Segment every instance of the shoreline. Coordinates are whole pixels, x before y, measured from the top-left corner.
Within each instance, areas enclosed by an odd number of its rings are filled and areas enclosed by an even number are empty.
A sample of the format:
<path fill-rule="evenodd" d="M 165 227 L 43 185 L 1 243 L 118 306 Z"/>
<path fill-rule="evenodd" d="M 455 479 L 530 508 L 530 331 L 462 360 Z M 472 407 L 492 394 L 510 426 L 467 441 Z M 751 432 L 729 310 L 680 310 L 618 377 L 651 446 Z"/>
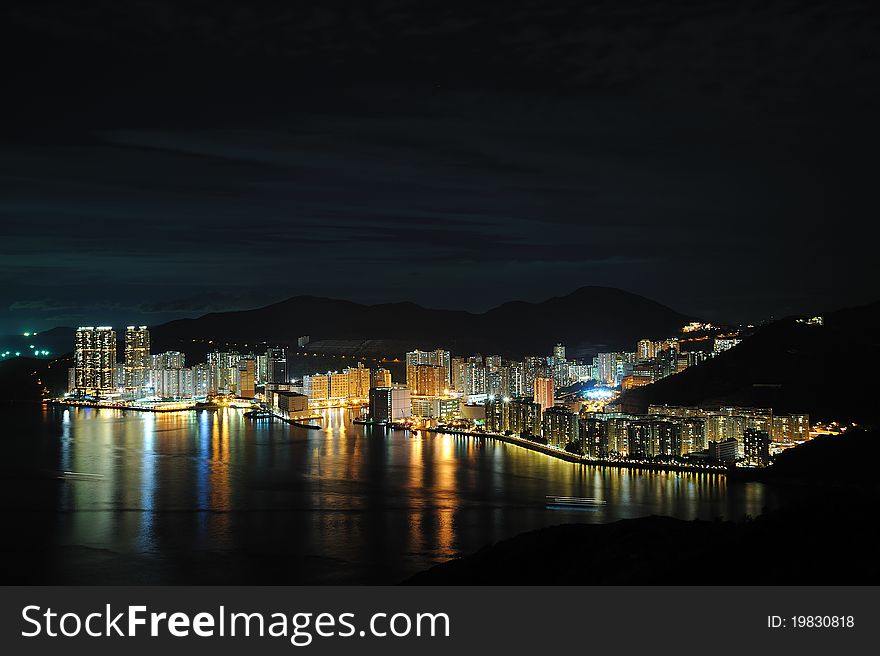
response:
<path fill-rule="evenodd" d="M 506 443 L 524 448 L 576 464 L 588 465 L 588 466 L 659 471 L 671 471 L 700 473 L 729 476 L 732 468 L 724 467 L 689 465 L 681 463 L 658 463 L 608 460 L 596 459 L 578 455 L 519 437 L 489 433 L 477 433 L 470 431 L 433 428 L 419 429 L 428 432 L 497 440 Z"/>
<path fill-rule="evenodd" d="M 523 448 L 575 464 L 599 467 L 655 471 L 687 472 L 731 476 L 735 475 L 735 468 L 726 467 L 690 465 L 682 463 L 664 463 L 606 460 L 582 456 L 516 436 L 432 427 L 428 428 L 418 429 L 429 433 L 444 434 L 495 440 Z M 46 405 L 84 407 L 128 411 L 161 413 L 170 412 L 184 412 L 206 410 L 217 410 L 221 406 L 209 407 L 196 407 L 158 408 L 131 406 L 121 406 L 109 404 L 72 402 L 52 399 L 42 401 Z M 304 421 L 291 420 L 270 411 L 263 419 L 276 420 L 296 427 L 314 430 L 323 429 L 323 425 L 309 424 Z M 312 419 L 320 419 L 323 415 L 317 414 Z M 390 426 L 382 426 L 386 430 L 394 428 Z"/>

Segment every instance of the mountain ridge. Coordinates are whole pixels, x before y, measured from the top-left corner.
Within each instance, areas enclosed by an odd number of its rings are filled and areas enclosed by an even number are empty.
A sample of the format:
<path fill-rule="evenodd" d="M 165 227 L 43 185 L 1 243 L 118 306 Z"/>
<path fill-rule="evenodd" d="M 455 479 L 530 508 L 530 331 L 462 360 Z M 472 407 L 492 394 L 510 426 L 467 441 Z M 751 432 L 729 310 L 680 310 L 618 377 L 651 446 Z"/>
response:
<path fill-rule="evenodd" d="M 574 354 L 588 352 L 591 346 L 606 345 L 610 348 L 633 348 L 638 339 L 648 337 L 657 338 L 674 334 L 692 318 L 650 299 L 616 288 L 585 285 L 564 296 L 556 296 L 541 302 L 508 301 L 481 313 L 457 310 L 429 308 L 411 301 L 368 305 L 349 301 L 310 296 L 296 296 L 262 308 L 224 313 L 211 313 L 195 319 L 177 319 L 152 329 L 154 343 L 183 351 L 187 340 L 208 338 L 233 340 L 254 339 L 295 345 L 298 335 L 310 335 L 313 339 L 366 341 L 389 340 L 408 344 L 413 348 L 434 348 L 440 346 L 460 352 L 480 352 L 514 356 L 549 352 L 555 342 L 564 342 Z"/>

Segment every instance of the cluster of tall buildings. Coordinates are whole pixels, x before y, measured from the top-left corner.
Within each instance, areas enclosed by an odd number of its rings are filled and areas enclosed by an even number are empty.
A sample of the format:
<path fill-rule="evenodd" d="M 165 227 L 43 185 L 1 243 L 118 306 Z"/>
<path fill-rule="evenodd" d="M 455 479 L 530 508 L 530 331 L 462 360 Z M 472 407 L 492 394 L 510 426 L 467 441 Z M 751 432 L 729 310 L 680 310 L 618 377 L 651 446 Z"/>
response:
<path fill-rule="evenodd" d="M 543 409 L 537 399 L 522 398 L 492 398 L 486 402 L 486 430 L 493 433 L 518 435 L 597 459 L 645 459 L 691 457 L 727 462 L 741 460 L 750 465 L 761 466 L 769 464 L 771 444 L 791 444 L 809 439 L 810 429 L 809 416 L 805 414 L 789 414 L 775 415 L 771 409 L 736 407 L 724 407 L 716 409 L 670 406 L 650 406 L 648 415 L 639 415 L 609 412 L 578 412 L 560 405 Z"/>
<path fill-rule="evenodd" d="M 366 402 L 369 397 L 369 391 L 371 387 L 391 385 L 390 372 L 383 369 L 372 371 L 361 363 L 355 367 L 349 367 L 340 372 L 330 372 L 323 374 L 308 375 L 303 377 L 303 393 L 313 402 L 325 401 L 329 403 Z"/>
<path fill-rule="evenodd" d="M 664 378 L 681 372 L 735 346 L 741 340 L 733 337 L 719 337 L 711 341 L 711 350 L 693 350 L 685 349 L 686 343 L 676 338 L 657 340 L 644 339 L 639 341 L 634 352 L 599 353 L 593 360 L 592 371 L 592 378 L 604 384 L 625 390 L 650 384 Z"/>
<path fill-rule="evenodd" d="M 122 346 L 123 359 L 118 362 L 117 333 L 112 327 L 79 327 L 75 334 L 74 365 L 69 372 L 68 392 L 81 396 L 108 397 L 114 396 L 124 399 L 155 397 L 166 399 L 183 399 L 229 393 L 245 398 L 254 398 L 258 387 L 274 382 L 288 383 L 288 375 L 286 350 L 282 348 L 269 348 L 265 354 L 244 353 L 216 350 L 208 354 L 205 362 L 187 366 L 184 353 L 176 351 L 153 354 L 151 350 L 150 332 L 146 326 L 128 326 L 125 330 Z"/>
<path fill-rule="evenodd" d="M 741 460 L 759 466 L 769 461 L 771 443 L 792 444 L 809 439 L 809 416 L 802 414 L 778 415 L 766 408 L 651 406 L 646 416 L 605 411 L 556 398 L 561 387 L 584 381 L 625 388 L 646 384 L 681 371 L 712 355 L 702 351 L 683 351 L 677 339 L 639 341 L 634 352 L 599 353 L 589 364 L 567 358 L 565 346 L 557 343 L 551 354 L 507 361 L 498 355 L 453 357 L 449 350 L 411 351 L 405 355 L 405 383 L 394 384 L 387 368 L 369 369 L 362 364 L 342 370 L 304 376 L 302 383 L 291 380 L 286 349 L 270 347 L 262 354 L 215 350 L 208 354 L 205 362 L 188 366 L 183 352 L 151 353 L 150 331 L 144 325 L 125 328 L 121 362 L 117 362 L 117 335 L 111 326 L 77 328 L 73 367 L 70 371 L 70 392 L 83 396 L 135 398 L 184 399 L 227 393 L 251 399 L 261 394 L 267 406 L 287 417 L 307 416 L 310 408 L 369 403 L 371 418 L 381 422 L 407 421 L 412 418 L 449 422 L 461 420 L 498 434 L 515 434 L 595 458 L 630 458 L 703 457 L 725 461 Z M 731 348 L 738 340 L 729 336 L 715 342 L 715 352 Z"/>
<path fill-rule="evenodd" d="M 516 397 L 533 393 L 536 379 L 552 380 L 555 389 L 591 378 L 590 366 L 576 361 L 567 360 L 564 345 L 558 343 L 550 356 L 528 356 L 520 360 L 504 360 L 498 355 L 484 356 L 477 354 L 466 357 L 450 357 L 449 351 L 414 351 L 407 354 L 407 385 L 414 394 L 427 395 L 455 393 L 468 397 L 493 396 L 505 396 Z M 434 384 L 438 379 L 443 385 Z"/>

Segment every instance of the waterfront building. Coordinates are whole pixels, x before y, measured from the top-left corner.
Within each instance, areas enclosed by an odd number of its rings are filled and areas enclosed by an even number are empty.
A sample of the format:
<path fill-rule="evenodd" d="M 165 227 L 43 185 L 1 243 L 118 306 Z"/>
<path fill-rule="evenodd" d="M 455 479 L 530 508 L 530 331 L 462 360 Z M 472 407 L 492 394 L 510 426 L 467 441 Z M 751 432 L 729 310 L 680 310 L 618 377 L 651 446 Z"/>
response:
<path fill-rule="evenodd" d="M 303 377 L 303 386 L 304 394 L 312 401 L 323 401 L 331 399 L 331 383 L 330 374 L 317 374 L 313 375 L 307 375 Z"/>
<path fill-rule="evenodd" d="M 393 422 L 402 421 L 410 418 L 412 413 L 412 405 L 410 391 L 407 387 L 396 386 L 384 388 L 374 388 L 369 391 L 370 417 L 376 422 Z"/>
<path fill-rule="evenodd" d="M 518 435 L 532 435 L 537 436 L 541 434 L 541 406 L 528 398 L 519 398 L 515 399 L 506 397 L 488 400 L 485 405 L 486 409 L 486 427 L 488 431 L 498 433 L 510 433 Z"/>
<path fill-rule="evenodd" d="M 630 421 L 627 427 L 627 431 L 626 446 L 625 451 L 628 457 L 633 458 L 642 458 L 654 455 L 653 422 L 645 420 Z"/>
<path fill-rule="evenodd" d="M 704 418 L 697 417 L 678 418 L 681 428 L 681 452 L 683 455 L 695 452 L 699 452 L 705 450 L 706 446 L 706 422 Z"/>
<path fill-rule="evenodd" d="M 146 382 L 146 371 L 151 366 L 150 341 L 150 334 L 147 326 L 128 326 L 125 333 L 124 344 L 124 357 L 123 384 L 126 389 L 136 393 L 144 387 Z"/>
<path fill-rule="evenodd" d="M 205 363 L 200 363 L 195 365 L 191 368 L 192 376 L 193 396 L 200 397 L 204 397 L 212 393 L 212 369 Z"/>
<path fill-rule="evenodd" d="M 607 437 L 609 454 L 614 455 L 614 454 L 625 455 L 628 453 L 628 429 L 630 424 L 638 419 L 637 416 L 624 413 L 600 413 L 599 416 L 607 421 Z"/>
<path fill-rule="evenodd" d="M 349 377 L 346 372 L 332 372 L 328 374 L 329 376 L 329 398 L 341 401 L 348 399 L 350 392 Z"/>
<path fill-rule="evenodd" d="M 273 413 L 289 420 L 303 420 L 310 417 L 310 412 L 308 404 L 309 399 L 304 395 L 293 391 L 283 390 L 271 390 L 268 394 L 269 405 Z"/>
<path fill-rule="evenodd" d="M 99 327 L 80 327 L 76 330 L 75 339 L 74 361 L 76 389 L 78 393 L 93 395 L 109 394 L 116 389 L 115 373 L 116 357 L 116 333 L 111 327 L 107 326 Z"/>
<path fill-rule="evenodd" d="M 549 444 L 563 449 L 571 442 L 579 442 L 579 423 L 577 414 L 564 407 L 550 407 L 542 410 L 542 434 Z"/>
<path fill-rule="evenodd" d="M 762 467 L 769 465 L 770 461 L 770 434 L 766 431 L 753 428 L 747 428 L 744 433 L 743 446 L 743 453 L 745 462 L 750 465 Z"/>
<path fill-rule="evenodd" d="M 584 452 L 592 458 L 607 458 L 609 454 L 608 431 L 608 421 L 591 416 L 579 419 L 580 423 L 580 428 L 579 432 Z"/>
<path fill-rule="evenodd" d="M 652 448 L 651 452 L 653 456 L 677 457 L 682 455 L 682 427 L 680 423 L 669 421 L 656 421 L 652 423 Z"/>
<path fill-rule="evenodd" d="M 737 440 L 733 438 L 729 438 L 719 441 L 709 441 L 707 450 L 709 458 L 718 461 L 726 463 L 732 463 L 736 461 L 738 453 L 738 447 Z"/>
<path fill-rule="evenodd" d="M 114 365 L 113 386 L 116 390 L 121 390 L 125 385 L 125 368 L 124 363 L 118 362 Z"/>
<path fill-rule="evenodd" d="M 460 410 L 459 412 L 460 400 L 456 397 L 440 397 L 442 396 L 429 397 L 411 396 L 412 416 L 427 419 L 441 419 L 445 421 L 451 421 L 460 417 Z"/>

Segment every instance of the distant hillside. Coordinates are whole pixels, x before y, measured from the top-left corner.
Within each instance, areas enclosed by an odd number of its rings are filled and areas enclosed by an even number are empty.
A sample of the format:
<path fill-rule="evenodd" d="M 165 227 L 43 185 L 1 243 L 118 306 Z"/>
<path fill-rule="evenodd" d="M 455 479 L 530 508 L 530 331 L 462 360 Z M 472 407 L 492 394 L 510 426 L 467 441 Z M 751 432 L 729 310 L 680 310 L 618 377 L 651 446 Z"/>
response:
<path fill-rule="evenodd" d="M 56 327 L 49 330 L 29 335 L 20 334 L 0 336 L 0 351 L 20 352 L 23 357 L 33 356 L 34 349 L 49 351 L 51 355 L 59 355 L 69 352 L 73 349 L 74 328 L 68 327 Z"/>
<path fill-rule="evenodd" d="M 176 349 L 197 355 L 210 348 L 203 340 L 239 343 L 261 341 L 295 344 L 298 336 L 307 335 L 320 342 L 314 349 L 331 352 L 334 344 L 343 352 L 361 352 L 383 355 L 398 355 L 413 347 L 430 348 L 442 346 L 461 353 L 478 352 L 515 356 L 549 353 L 556 342 L 564 342 L 572 354 L 592 353 L 602 349 L 633 349 L 637 340 L 644 337 L 661 337 L 677 333 L 691 318 L 646 298 L 617 289 L 602 287 L 583 287 L 570 294 L 539 303 L 509 302 L 481 314 L 460 311 L 428 309 L 413 303 L 366 305 L 345 301 L 306 296 L 296 297 L 260 309 L 209 314 L 197 319 L 177 320 L 152 328 L 153 350 Z"/>
<path fill-rule="evenodd" d="M 56 395 L 67 391 L 68 379 L 68 369 L 73 365 L 70 357 L 64 357 L 52 359 L 42 359 L 19 357 L 0 362 L 0 398 L 7 400 L 39 400 L 44 397 L 43 390 L 48 389 L 51 394 Z"/>
<path fill-rule="evenodd" d="M 622 399 L 623 409 L 632 412 L 644 412 L 651 403 L 665 403 L 674 405 L 717 404 L 768 406 L 779 412 L 807 412 L 816 419 L 875 422 L 877 418 L 876 375 L 880 361 L 877 326 L 880 319 L 880 302 L 869 305 L 826 314 L 824 326 L 807 325 L 788 319 L 764 326 L 736 347 L 707 362 L 654 384 L 627 392 Z"/>

